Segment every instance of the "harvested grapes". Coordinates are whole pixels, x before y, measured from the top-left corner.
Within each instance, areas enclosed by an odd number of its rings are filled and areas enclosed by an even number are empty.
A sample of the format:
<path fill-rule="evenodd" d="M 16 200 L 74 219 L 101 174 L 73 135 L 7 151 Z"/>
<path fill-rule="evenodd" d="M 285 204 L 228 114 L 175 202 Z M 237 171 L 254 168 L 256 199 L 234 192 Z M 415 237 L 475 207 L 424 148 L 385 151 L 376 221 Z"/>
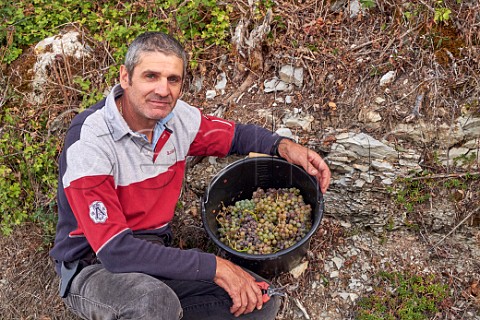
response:
<path fill-rule="evenodd" d="M 229 206 L 224 206 L 217 215 L 219 239 L 228 246 L 236 251 L 259 255 L 274 253 L 292 246 L 306 236 L 312 225 L 312 210 L 310 205 L 306 204 L 298 188 L 281 188 L 277 189 L 271 188 L 265 190 L 258 188 L 253 194 L 251 199 L 240 200 Z"/>

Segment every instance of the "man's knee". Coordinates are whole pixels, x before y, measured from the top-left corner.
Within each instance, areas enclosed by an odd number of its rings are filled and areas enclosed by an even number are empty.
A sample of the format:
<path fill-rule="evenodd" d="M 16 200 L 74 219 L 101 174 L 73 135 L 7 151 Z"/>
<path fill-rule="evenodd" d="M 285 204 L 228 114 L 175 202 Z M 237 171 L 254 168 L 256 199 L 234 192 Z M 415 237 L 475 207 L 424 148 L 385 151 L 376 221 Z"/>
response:
<path fill-rule="evenodd" d="M 151 282 L 141 281 L 134 285 L 131 292 L 134 294 L 134 298 L 122 308 L 120 318 L 137 319 L 181 319 L 182 315 L 182 308 L 179 299 L 173 290 L 162 282 L 155 279 Z"/>

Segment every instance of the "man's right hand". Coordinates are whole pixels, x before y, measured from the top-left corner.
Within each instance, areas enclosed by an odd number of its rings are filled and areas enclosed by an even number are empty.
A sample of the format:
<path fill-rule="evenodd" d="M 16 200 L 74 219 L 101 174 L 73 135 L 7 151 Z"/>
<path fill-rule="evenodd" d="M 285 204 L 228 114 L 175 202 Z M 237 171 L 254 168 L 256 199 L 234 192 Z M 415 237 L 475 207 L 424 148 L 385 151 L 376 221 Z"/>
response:
<path fill-rule="evenodd" d="M 240 267 L 227 260 L 217 257 L 216 256 L 217 267 L 214 282 L 227 291 L 233 302 L 232 306 L 230 309 L 231 313 L 238 316 L 252 312 L 255 309 L 261 309 L 263 304 L 261 290 L 257 284 L 254 277 Z"/>

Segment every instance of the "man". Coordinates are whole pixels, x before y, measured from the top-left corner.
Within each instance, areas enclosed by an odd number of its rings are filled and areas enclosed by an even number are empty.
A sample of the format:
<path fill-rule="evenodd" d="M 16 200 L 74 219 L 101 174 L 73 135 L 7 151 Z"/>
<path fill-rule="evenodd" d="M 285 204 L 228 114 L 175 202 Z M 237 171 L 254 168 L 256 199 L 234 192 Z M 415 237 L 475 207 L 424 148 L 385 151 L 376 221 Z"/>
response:
<path fill-rule="evenodd" d="M 313 151 L 258 126 L 237 124 L 220 118 L 204 115 L 197 109 L 180 100 L 187 62 L 186 53 L 180 44 L 170 36 L 157 32 L 148 32 L 139 36 L 130 46 L 120 72 L 120 84 L 114 87 L 108 97 L 80 114 L 72 122 L 60 160 L 60 170 L 58 194 L 59 218 L 54 248 L 50 251 L 61 279 L 60 293 L 69 309 L 84 319 L 226 319 L 238 317 L 242 319 L 274 319 L 281 302 L 274 297 L 264 305 L 258 282 L 263 279 L 222 258 L 197 250 L 181 250 L 170 246 L 172 235 L 169 227 L 181 189 L 187 156 L 223 156 L 256 152 L 275 154 L 303 167 L 320 181 L 321 191 L 326 192 L 330 179 L 330 171 L 321 157 Z"/>

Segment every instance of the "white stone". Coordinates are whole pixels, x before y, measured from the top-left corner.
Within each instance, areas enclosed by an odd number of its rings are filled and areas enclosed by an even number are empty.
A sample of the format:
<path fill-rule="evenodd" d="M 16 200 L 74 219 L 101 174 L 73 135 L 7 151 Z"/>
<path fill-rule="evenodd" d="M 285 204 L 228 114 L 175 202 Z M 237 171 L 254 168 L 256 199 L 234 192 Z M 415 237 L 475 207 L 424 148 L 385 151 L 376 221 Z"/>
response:
<path fill-rule="evenodd" d="M 297 279 L 305 272 L 308 267 L 308 261 L 306 261 L 298 265 L 289 271 L 290 274 L 296 279 Z"/>
<path fill-rule="evenodd" d="M 280 79 L 286 83 L 292 83 L 299 87 L 302 86 L 303 82 L 303 68 L 298 68 L 294 67 L 291 65 L 285 65 L 280 68 L 279 75 Z"/>
<path fill-rule="evenodd" d="M 289 85 L 285 82 L 281 80 L 276 77 L 273 78 L 269 80 L 265 80 L 264 85 L 264 92 L 267 93 L 280 91 L 284 91 L 288 89 L 289 87 Z"/>
<path fill-rule="evenodd" d="M 380 86 L 387 86 L 387 85 L 392 83 L 395 79 L 396 75 L 396 71 L 390 71 L 385 74 L 385 76 L 384 74 L 380 80 Z"/>
<path fill-rule="evenodd" d="M 466 139 L 472 139 L 479 138 L 480 136 L 480 117 L 476 117 L 471 115 L 466 115 L 458 118 L 458 123 L 466 137 Z"/>
<path fill-rule="evenodd" d="M 340 294 L 339 292 L 339 296 L 343 299 L 346 300 L 350 297 L 350 293 L 345 292 L 341 292 Z"/>
<path fill-rule="evenodd" d="M 345 228 L 347 228 L 347 229 L 352 227 L 352 224 L 351 223 L 347 221 L 341 220 L 340 223 L 341 226 Z"/>
<path fill-rule="evenodd" d="M 358 170 L 362 172 L 368 172 L 370 168 L 370 166 L 361 164 L 353 164 L 353 167 Z"/>
<path fill-rule="evenodd" d="M 399 161 L 399 165 L 402 167 L 408 167 L 410 171 L 411 170 L 421 170 L 421 168 L 418 162 L 411 161 L 403 159 L 400 159 Z"/>
<path fill-rule="evenodd" d="M 356 301 L 359 297 L 358 294 L 354 293 L 350 293 L 349 297 L 352 302 Z"/>
<path fill-rule="evenodd" d="M 382 118 L 379 112 L 372 110 L 362 109 L 359 114 L 358 117 L 359 120 L 363 122 L 370 123 L 374 123 L 378 122 L 382 120 Z"/>
<path fill-rule="evenodd" d="M 216 81 L 215 89 L 220 91 L 223 95 L 224 94 L 227 83 L 227 78 L 225 73 L 223 72 L 217 76 L 217 83 Z"/>
<path fill-rule="evenodd" d="M 339 257 L 335 257 L 333 258 L 332 259 L 332 260 L 337 268 L 338 269 L 340 270 L 343 266 L 344 262 L 344 261 L 345 260 Z"/>
<path fill-rule="evenodd" d="M 351 0 L 350 3 L 349 10 L 350 14 L 350 18 L 354 18 L 357 17 L 360 12 L 361 12 L 362 8 L 361 4 L 359 0 Z"/>
<path fill-rule="evenodd" d="M 455 159 L 462 156 L 465 156 L 470 150 L 469 148 L 461 147 L 459 148 L 451 148 L 448 153 L 450 159 L 454 160 Z"/>
<path fill-rule="evenodd" d="M 343 174 L 351 172 L 354 170 L 353 168 L 347 165 L 345 165 L 345 163 L 333 161 L 329 161 L 329 166 L 331 166 L 331 170 L 333 170 L 338 173 L 343 173 Z"/>
<path fill-rule="evenodd" d="M 384 179 L 380 182 L 384 185 L 392 185 L 393 183 L 392 179 L 388 178 Z"/>
<path fill-rule="evenodd" d="M 354 186 L 358 188 L 362 188 L 366 183 L 367 182 L 361 179 L 356 179 L 358 180 L 355 180 Z"/>
<path fill-rule="evenodd" d="M 384 161 L 373 160 L 371 163 L 371 166 L 376 170 L 381 172 L 386 171 L 393 171 L 394 169 L 393 165 L 391 163 Z"/>
<path fill-rule="evenodd" d="M 207 90 L 206 93 L 206 99 L 209 100 L 213 100 L 216 96 L 217 95 L 216 90 Z"/>
<path fill-rule="evenodd" d="M 378 105 L 383 105 L 386 100 L 384 98 L 380 97 L 376 97 L 375 99 L 375 103 L 380 104 Z"/>
<path fill-rule="evenodd" d="M 372 183 L 374 180 L 375 179 L 375 175 L 368 173 L 362 173 L 361 172 L 360 177 L 368 183 Z"/>
<path fill-rule="evenodd" d="M 337 141 L 340 140 L 348 139 L 350 137 L 350 133 L 348 132 L 344 132 L 339 134 L 335 137 Z"/>
<path fill-rule="evenodd" d="M 92 50 L 89 46 L 82 43 L 79 39 L 80 34 L 75 31 L 71 31 L 64 34 L 50 37 L 41 41 L 35 46 L 34 51 L 37 56 L 37 60 L 33 67 L 34 75 L 32 84 L 34 91 L 28 98 L 32 104 L 41 104 L 45 98 L 43 93 L 44 85 L 48 79 L 47 67 L 48 69 L 58 56 L 65 57 L 63 56 L 72 57 L 77 60 L 89 57 Z"/>
<path fill-rule="evenodd" d="M 303 130 L 310 131 L 312 130 L 312 122 L 316 119 L 311 115 L 301 115 L 303 116 L 295 115 L 286 115 L 282 120 L 284 124 L 288 127 L 295 128 L 301 127 Z"/>
<path fill-rule="evenodd" d="M 466 142 L 463 146 L 463 147 L 476 150 L 480 148 L 480 143 L 479 139 L 474 139 Z M 480 127 L 479 130 L 480 132 Z"/>
<path fill-rule="evenodd" d="M 328 159 L 331 161 L 343 162 L 347 163 L 351 161 L 350 160 L 348 157 L 339 155 L 333 155 L 328 157 Z M 356 169 L 358 169 L 357 166 L 360 166 L 355 164 L 352 166 Z"/>
<path fill-rule="evenodd" d="M 195 92 L 200 92 L 203 86 L 204 76 L 198 76 L 200 77 L 195 76 L 192 83 L 192 88 L 193 88 Z"/>
<path fill-rule="evenodd" d="M 397 156 L 397 152 L 391 147 L 368 135 L 364 133 L 349 133 L 348 138 L 344 138 L 340 139 L 337 135 L 337 143 L 343 145 L 347 149 L 357 154 L 360 158 L 369 159 L 395 159 Z"/>
<path fill-rule="evenodd" d="M 297 140 L 296 138 L 290 129 L 285 127 L 281 127 L 275 131 L 278 135 L 285 137 L 292 138 L 292 139 Z"/>

